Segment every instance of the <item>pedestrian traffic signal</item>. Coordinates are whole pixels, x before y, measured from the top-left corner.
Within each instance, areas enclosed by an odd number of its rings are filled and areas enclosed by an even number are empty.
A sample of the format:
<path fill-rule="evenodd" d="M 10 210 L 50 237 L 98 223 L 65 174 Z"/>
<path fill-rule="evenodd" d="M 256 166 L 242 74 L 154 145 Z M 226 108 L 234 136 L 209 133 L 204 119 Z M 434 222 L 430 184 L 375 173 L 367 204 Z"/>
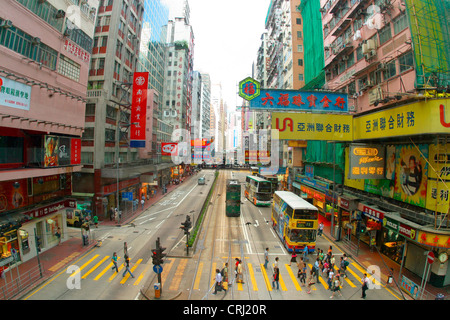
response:
<path fill-rule="evenodd" d="M 153 249 L 152 252 L 152 263 L 155 265 L 160 265 L 158 257 L 158 249 Z"/>
<path fill-rule="evenodd" d="M 36 246 L 37 251 L 38 253 L 41 252 L 41 238 L 39 236 L 35 236 Z"/>

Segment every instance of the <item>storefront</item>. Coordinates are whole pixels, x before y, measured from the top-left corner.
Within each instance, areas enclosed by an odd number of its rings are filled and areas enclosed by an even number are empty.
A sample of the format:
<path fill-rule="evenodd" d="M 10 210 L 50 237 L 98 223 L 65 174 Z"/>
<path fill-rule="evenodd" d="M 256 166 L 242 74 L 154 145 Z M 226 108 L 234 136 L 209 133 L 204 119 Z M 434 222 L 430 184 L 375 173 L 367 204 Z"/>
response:
<path fill-rule="evenodd" d="M 360 240 L 370 246 L 376 246 L 379 248 L 387 242 L 383 238 L 382 233 L 382 229 L 383 219 L 386 212 L 373 205 L 362 202 L 359 202 L 357 208 L 360 214 L 361 220 L 361 226 L 365 226 L 365 232 L 360 232 Z"/>
<path fill-rule="evenodd" d="M 10 214 L 0 217 L 0 270 L 7 268 L 10 264 L 21 260 L 20 248 L 23 248 L 24 252 L 28 252 L 29 249 L 28 234 L 20 229 L 23 223 L 25 223 L 31 219 L 28 216 L 21 214 L 14 213 L 16 214 Z M 12 252 L 18 252 L 15 258 L 12 253 Z"/>
<path fill-rule="evenodd" d="M 76 200 L 62 200 L 57 202 L 25 212 L 23 213 L 32 219 L 22 225 L 18 231 L 18 236 L 19 250 L 22 262 L 24 262 L 36 256 L 36 235 L 39 239 L 41 252 L 58 245 L 59 239 L 56 233 L 59 227 L 61 234 L 61 241 L 62 243 L 67 236 L 66 221 L 66 209 L 76 209 Z"/>
<path fill-rule="evenodd" d="M 359 199 L 347 194 L 339 195 L 338 194 L 337 212 L 338 210 L 336 217 L 335 224 L 341 231 L 341 235 L 350 235 L 353 229 L 350 222 L 356 220 L 356 213 Z M 347 238 L 350 239 L 350 237 Z"/>

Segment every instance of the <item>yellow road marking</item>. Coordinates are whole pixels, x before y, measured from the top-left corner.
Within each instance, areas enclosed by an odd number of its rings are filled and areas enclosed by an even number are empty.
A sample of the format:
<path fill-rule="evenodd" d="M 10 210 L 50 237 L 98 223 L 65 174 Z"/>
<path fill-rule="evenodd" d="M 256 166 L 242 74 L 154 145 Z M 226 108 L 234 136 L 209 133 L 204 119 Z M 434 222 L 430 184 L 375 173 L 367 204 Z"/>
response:
<path fill-rule="evenodd" d="M 49 271 L 56 271 L 67 264 L 69 262 L 75 258 L 82 253 L 78 252 L 75 252 L 73 253 L 67 257 L 63 259 L 62 260 L 51 267 L 50 266 Z"/>
<path fill-rule="evenodd" d="M 186 269 L 187 259 L 182 259 L 179 264 L 176 271 L 174 276 L 170 287 L 169 290 L 174 290 L 174 291 L 178 290 L 184 271 L 185 267 Z"/>
<path fill-rule="evenodd" d="M 196 278 L 195 280 L 193 289 L 195 290 L 199 290 L 200 280 L 203 268 L 203 262 L 200 262 L 199 264 L 197 273 Z"/>
<path fill-rule="evenodd" d="M 376 285 L 382 286 L 382 284 L 377 280 L 369 273 L 368 274 L 367 270 L 362 269 L 358 264 L 354 263 L 351 264 L 358 269 L 362 274 L 366 273 L 370 281 Z"/>
<path fill-rule="evenodd" d="M 298 291 L 302 291 L 301 287 L 298 282 L 291 268 L 288 264 L 285 264 L 287 270 L 290 276 L 292 281 L 294 284 L 297 290 Z"/>
<path fill-rule="evenodd" d="M 140 263 L 141 263 L 142 259 L 138 259 L 136 263 L 130 270 L 132 274 L 134 271 Z M 124 284 L 126 281 L 130 276 L 130 275 L 128 272 L 125 277 L 124 276 L 120 283 L 120 284 Z"/>
<path fill-rule="evenodd" d="M 112 269 L 113 265 L 113 262 L 111 262 L 101 273 L 94 278 L 95 282 L 96 281 L 101 278 L 104 274 L 105 273 L 110 269 Z M 118 257 L 118 261 L 120 258 L 121 257 Z"/>
<path fill-rule="evenodd" d="M 77 274 L 94 260 L 100 255 L 96 255 L 93 257 L 84 264 L 78 269 L 69 276 L 69 277 L 73 277 Z"/>
<path fill-rule="evenodd" d="M 109 258 L 109 256 L 106 256 L 92 268 L 81 277 L 83 279 L 84 279 L 90 274 L 98 268 L 103 262 Z"/>
<path fill-rule="evenodd" d="M 253 289 L 254 291 L 258 291 L 258 289 L 254 273 L 253 268 L 251 263 L 248 263 L 249 272 L 252 284 L 253 284 Z"/>
<path fill-rule="evenodd" d="M 112 281 L 117 275 L 118 274 L 119 274 L 124 267 L 124 264 L 121 264 L 118 269 L 118 272 L 114 272 L 114 273 L 109 279 L 109 281 Z"/>
<path fill-rule="evenodd" d="M 341 278 L 344 278 L 348 284 L 352 287 L 353 287 L 353 288 L 357 286 L 347 278 L 349 277 L 345 277 L 345 279 L 342 275 L 341 273 Z M 335 270 L 339 270 L 339 269 L 335 264 L 334 268 Z M 347 269 L 348 271 L 348 266 Z"/>
<path fill-rule="evenodd" d="M 267 290 L 270 291 L 272 291 L 272 287 L 271 286 L 270 281 L 266 272 L 266 269 L 265 269 L 263 264 L 261 264 L 261 268 L 263 275 Z"/>
<path fill-rule="evenodd" d="M 163 272 L 161 274 L 161 289 L 163 285 L 164 284 L 167 277 L 174 263 L 175 259 L 171 259 L 171 262 L 167 265 L 168 266 L 164 265 Z"/>
<path fill-rule="evenodd" d="M 216 267 L 216 263 L 214 263 L 216 262 L 212 263 L 212 269 L 211 276 L 210 287 L 212 287 L 215 283 Z"/>
<path fill-rule="evenodd" d="M 147 265 L 144 270 L 139 276 L 133 285 L 138 285 L 143 278 L 150 267 L 150 265 Z"/>

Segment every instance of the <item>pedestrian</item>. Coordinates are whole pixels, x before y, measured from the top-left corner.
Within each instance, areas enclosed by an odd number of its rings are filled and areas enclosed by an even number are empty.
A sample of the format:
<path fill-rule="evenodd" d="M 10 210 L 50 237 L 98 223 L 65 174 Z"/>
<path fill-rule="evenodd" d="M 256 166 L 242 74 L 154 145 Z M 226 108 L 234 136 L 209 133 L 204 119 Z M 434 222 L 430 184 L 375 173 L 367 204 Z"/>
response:
<path fill-rule="evenodd" d="M 238 272 L 239 258 L 235 258 L 235 277 L 237 280 Z"/>
<path fill-rule="evenodd" d="M 361 298 L 365 299 L 366 297 L 366 290 L 368 290 L 368 286 L 369 280 L 366 273 L 364 273 L 364 275 L 361 281 L 362 281 L 362 294 Z"/>
<path fill-rule="evenodd" d="M 322 249 L 320 249 L 319 257 L 320 261 L 323 261 L 325 257 L 325 255 Z"/>
<path fill-rule="evenodd" d="M 264 268 L 267 269 L 267 265 L 269 261 L 269 253 L 268 255 L 269 248 L 266 248 L 264 254 L 265 263 L 264 264 Z"/>
<path fill-rule="evenodd" d="M 115 208 L 114 211 L 114 219 L 117 224 L 119 221 L 119 215 L 118 208 Z"/>
<path fill-rule="evenodd" d="M 114 252 L 111 260 L 113 264 L 112 270 L 116 269 L 116 272 L 118 272 L 118 267 L 117 262 L 118 258 L 116 252 Z"/>
<path fill-rule="evenodd" d="M 225 263 L 225 264 L 222 270 L 221 269 L 221 274 L 223 278 L 223 282 L 228 282 L 228 263 Z"/>
<path fill-rule="evenodd" d="M 278 263 L 279 259 L 277 256 L 275 259 L 274 267 L 278 268 Z"/>
<path fill-rule="evenodd" d="M 217 291 L 223 291 L 221 290 L 227 291 L 223 288 L 222 284 L 223 278 L 221 273 L 219 269 L 216 269 L 215 285 L 215 289 L 213 293 L 213 294 L 217 294 Z"/>
<path fill-rule="evenodd" d="M 328 278 L 327 282 L 328 286 L 328 289 L 331 290 L 333 280 L 334 276 L 334 272 L 333 269 L 330 269 L 328 274 Z"/>
<path fill-rule="evenodd" d="M 308 256 L 308 247 L 306 244 L 303 250 L 303 257 L 305 262 L 310 260 L 309 259 L 307 256 Z"/>
<path fill-rule="evenodd" d="M 335 277 L 334 278 L 332 288 L 332 296 L 331 294 L 330 298 L 333 298 L 336 292 L 338 292 L 342 298 L 342 296 L 343 296 L 341 292 L 340 286 L 341 286 L 340 280 L 338 276 L 337 276 Z"/>
<path fill-rule="evenodd" d="M 280 268 L 276 267 L 275 266 L 273 276 L 272 287 L 275 288 L 275 282 L 277 285 L 277 290 L 279 290 L 279 269 Z"/>
<path fill-rule="evenodd" d="M 347 277 L 346 273 L 348 261 L 344 260 L 344 259 L 343 255 L 340 259 L 340 273 L 344 276 L 342 277 Z"/>
<path fill-rule="evenodd" d="M 94 215 L 93 220 L 95 227 L 98 228 L 98 219 L 97 215 Z"/>
<path fill-rule="evenodd" d="M 311 286 L 315 284 L 314 278 L 314 274 L 312 269 L 310 272 L 310 275 L 307 281 L 307 285 L 308 289 L 307 293 L 310 294 L 311 292 Z"/>
<path fill-rule="evenodd" d="M 142 210 L 144 210 L 145 198 L 143 195 L 141 201 Z"/>
<path fill-rule="evenodd" d="M 315 262 L 311 271 L 312 273 L 315 277 L 316 278 L 316 282 L 320 281 L 319 280 L 320 261 L 318 257 Z"/>
<path fill-rule="evenodd" d="M 318 236 L 322 236 L 323 232 L 324 226 L 323 222 L 320 222 L 318 230 Z"/>
<path fill-rule="evenodd" d="M 237 281 L 238 283 L 242 283 L 242 284 L 244 283 L 243 278 L 243 269 L 242 262 L 240 259 L 239 261 L 237 273 Z"/>
<path fill-rule="evenodd" d="M 289 265 L 290 267 L 292 262 L 297 263 L 296 257 L 297 259 L 297 255 L 294 248 L 293 251 L 291 255 L 291 259 Z"/>
<path fill-rule="evenodd" d="M 125 259 L 124 264 L 125 262 L 125 269 L 123 274 L 123 278 L 127 272 L 131 275 L 132 278 L 134 278 L 134 276 L 131 272 L 129 268 L 129 262 L 130 260 L 128 256 L 127 255 L 123 258 Z"/>
<path fill-rule="evenodd" d="M 306 285 L 307 270 L 307 266 L 306 263 L 303 263 L 303 265 L 300 269 L 299 267 L 300 278 L 300 282 L 304 284 L 302 285 Z"/>
<path fill-rule="evenodd" d="M 58 239 L 58 245 L 62 244 L 61 243 L 61 235 L 62 237 L 61 230 L 61 229 L 58 225 L 57 232 L 56 230 L 55 235 Z"/>

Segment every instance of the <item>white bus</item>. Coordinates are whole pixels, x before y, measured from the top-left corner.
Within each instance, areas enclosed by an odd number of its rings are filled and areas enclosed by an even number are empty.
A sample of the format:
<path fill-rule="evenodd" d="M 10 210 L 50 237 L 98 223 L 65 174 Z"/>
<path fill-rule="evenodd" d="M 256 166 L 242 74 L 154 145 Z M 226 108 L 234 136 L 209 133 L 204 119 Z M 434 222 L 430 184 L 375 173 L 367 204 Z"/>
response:
<path fill-rule="evenodd" d="M 250 175 L 246 177 L 245 190 L 245 195 L 247 199 L 251 201 L 254 205 L 259 206 L 257 205 L 264 206 L 270 206 L 271 202 L 272 194 L 272 187 L 271 182 L 262 178 L 255 176 L 250 176 Z"/>

